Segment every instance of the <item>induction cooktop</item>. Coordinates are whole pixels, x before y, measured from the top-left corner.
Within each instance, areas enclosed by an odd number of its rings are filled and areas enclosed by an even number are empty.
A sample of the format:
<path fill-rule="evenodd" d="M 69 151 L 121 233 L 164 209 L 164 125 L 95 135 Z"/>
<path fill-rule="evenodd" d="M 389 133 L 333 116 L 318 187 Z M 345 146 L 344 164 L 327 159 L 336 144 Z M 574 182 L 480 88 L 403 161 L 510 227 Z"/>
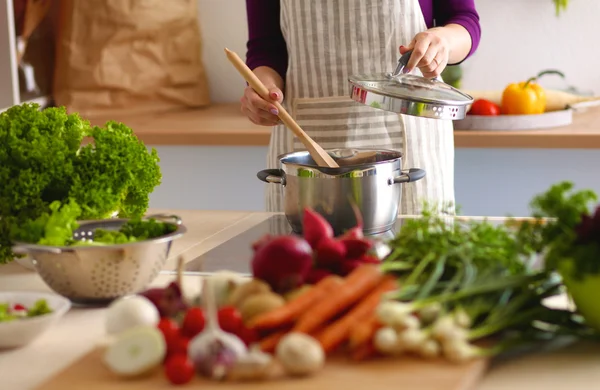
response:
<path fill-rule="evenodd" d="M 252 244 L 266 234 L 275 235 L 285 235 L 293 233 L 285 215 L 274 215 L 269 218 L 198 257 L 186 263 L 186 265 L 184 273 L 202 274 L 215 272 L 221 270 L 229 270 L 244 274 L 250 274 L 250 260 L 252 257 Z M 373 236 L 374 239 L 383 238 L 391 238 L 403 222 L 403 218 L 399 218 L 393 228 L 382 234 Z"/>
<path fill-rule="evenodd" d="M 245 231 L 198 257 L 186 263 L 184 274 L 202 274 L 215 272 L 221 270 L 228 270 L 243 274 L 250 275 L 250 261 L 253 255 L 251 245 L 266 234 L 277 235 L 284 235 L 291 234 L 292 230 L 284 214 L 279 214 L 272 216 L 260 223 Z M 399 217 L 392 229 L 385 233 L 371 237 L 380 241 L 392 238 L 405 221 L 416 217 L 412 216 Z M 491 223 L 500 223 L 501 219 L 497 222 L 490 220 Z"/>

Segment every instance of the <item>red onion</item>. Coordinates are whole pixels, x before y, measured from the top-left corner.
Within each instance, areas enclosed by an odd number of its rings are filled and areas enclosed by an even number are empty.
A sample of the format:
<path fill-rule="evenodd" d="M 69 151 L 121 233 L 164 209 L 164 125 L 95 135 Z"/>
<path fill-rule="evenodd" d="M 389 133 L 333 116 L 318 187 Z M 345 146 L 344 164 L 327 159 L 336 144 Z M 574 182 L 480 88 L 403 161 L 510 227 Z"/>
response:
<path fill-rule="evenodd" d="M 298 287 L 304 283 L 307 275 L 313 265 L 312 258 L 312 251 L 311 247 L 307 241 L 300 237 L 289 235 L 291 236 L 281 236 L 274 238 L 258 249 L 255 253 L 251 263 L 253 276 L 266 282 L 276 292 L 282 293 Z"/>

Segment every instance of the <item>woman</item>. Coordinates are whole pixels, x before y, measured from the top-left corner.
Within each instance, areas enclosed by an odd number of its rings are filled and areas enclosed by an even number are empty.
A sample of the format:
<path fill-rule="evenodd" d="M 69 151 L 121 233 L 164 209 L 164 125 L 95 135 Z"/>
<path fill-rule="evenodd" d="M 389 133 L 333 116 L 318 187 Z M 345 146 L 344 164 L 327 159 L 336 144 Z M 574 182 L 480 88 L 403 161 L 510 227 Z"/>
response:
<path fill-rule="evenodd" d="M 439 76 L 447 64 L 459 64 L 475 52 L 481 35 L 478 13 L 472 0 L 246 0 L 249 30 L 247 64 L 269 89 L 271 98 L 283 103 L 306 132 L 324 148 L 353 147 L 387 148 L 403 151 L 404 157 L 403 166 L 426 169 L 426 179 L 403 186 L 400 214 L 419 214 L 425 201 L 436 204 L 454 204 L 454 150 L 452 122 L 399 115 L 357 104 L 350 99 L 349 75 L 390 72 L 395 68 L 399 56 L 412 48 L 413 53 L 405 70 L 431 78 Z M 247 87 L 241 100 L 241 108 L 251 121 L 260 125 L 273 126 L 267 161 L 268 168 L 279 168 L 277 155 L 304 148 L 278 120 L 276 107 Z M 281 186 L 267 185 L 267 211 L 283 211 Z"/>

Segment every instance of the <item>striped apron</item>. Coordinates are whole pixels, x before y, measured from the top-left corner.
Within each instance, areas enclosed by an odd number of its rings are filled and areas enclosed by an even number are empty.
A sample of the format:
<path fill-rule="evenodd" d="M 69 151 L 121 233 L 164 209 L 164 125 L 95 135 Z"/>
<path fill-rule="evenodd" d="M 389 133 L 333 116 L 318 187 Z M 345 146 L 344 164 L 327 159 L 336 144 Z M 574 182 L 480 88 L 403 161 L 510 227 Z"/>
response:
<path fill-rule="evenodd" d="M 309 135 L 324 148 L 344 148 L 361 147 L 394 149 L 404 152 L 403 168 L 421 168 L 426 170 L 426 179 L 403 185 L 400 215 L 420 214 L 424 201 L 437 204 L 454 203 L 454 147 L 452 122 L 400 115 L 358 104 L 350 100 L 350 87 L 347 80 L 350 75 L 357 74 L 390 72 L 395 68 L 399 54 L 399 46 L 408 44 L 416 34 L 427 29 L 418 0 L 281 0 L 281 28 L 288 47 L 289 62 L 286 80 L 285 107 Z M 281 168 L 277 156 L 305 148 L 283 124 L 273 127 L 267 160 L 267 168 Z M 271 184 L 266 186 L 266 210 L 272 212 L 283 212 L 283 187 Z"/>

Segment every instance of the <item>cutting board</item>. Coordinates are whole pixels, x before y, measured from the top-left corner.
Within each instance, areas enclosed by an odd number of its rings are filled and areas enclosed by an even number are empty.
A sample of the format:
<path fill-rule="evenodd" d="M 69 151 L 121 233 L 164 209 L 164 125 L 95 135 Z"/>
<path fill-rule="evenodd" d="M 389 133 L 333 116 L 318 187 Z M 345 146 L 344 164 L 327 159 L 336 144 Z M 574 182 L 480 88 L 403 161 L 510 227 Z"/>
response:
<path fill-rule="evenodd" d="M 334 359 L 328 360 L 325 368 L 315 376 L 298 379 L 286 377 L 265 382 L 227 383 L 212 382 L 196 378 L 187 387 L 197 384 L 199 389 L 208 390 L 230 389 L 236 387 L 246 390 L 307 390 L 333 390 L 338 389 L 351 390 L 378 389 L 443 390 L 473 390 L 487 368 L 488 361 L 484 359 L 458 365 L 443 361 L 427 361 L 409 357 L 353 363 Z M 142 379 L 126 380 L 115 377 L 101 364 L 102 349 L 95 349 L 36 389 L 39 390 L 55 390 L 74 389 L 97 390 L 162 390 L 179 388 L 168 383 L 161 370 L 157 370 L 152 375 Z"/>
<path fill-rule="evenodd" d="M 573 121 L 573 109 L 562 110 L 533 115 L 506 115 L 490 116 L 468 115 L 463 119 L 454 121 L 454 130 L 460 130 L 491 131 L 519 131 L 539 129 L 545 129 L 570 125 Z"/>

